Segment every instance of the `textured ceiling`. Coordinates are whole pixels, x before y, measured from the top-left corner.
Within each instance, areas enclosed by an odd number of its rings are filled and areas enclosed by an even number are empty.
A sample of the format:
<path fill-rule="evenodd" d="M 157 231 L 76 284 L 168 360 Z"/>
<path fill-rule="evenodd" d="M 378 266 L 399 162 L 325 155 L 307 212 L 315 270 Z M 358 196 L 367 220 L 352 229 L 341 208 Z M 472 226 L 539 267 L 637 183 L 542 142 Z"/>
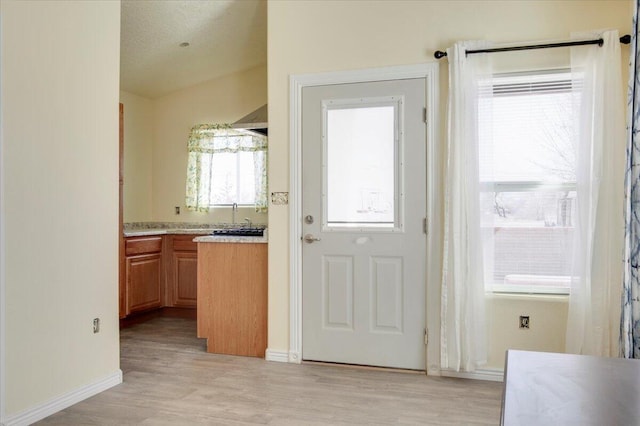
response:
<path fill-rule="evenodd" d="M 120 82 L 122 90 L 150 98 L 154 98 L 218 77 L 251 68 L 266 63 L 267 38 L 267 23 L 266 0 L 196 0 L 184 1 L 162 0 L 123 0 L 121 11 L 121 49 Z M 190 47 L 179 47 L 182 42 L 190 42 Z"/>

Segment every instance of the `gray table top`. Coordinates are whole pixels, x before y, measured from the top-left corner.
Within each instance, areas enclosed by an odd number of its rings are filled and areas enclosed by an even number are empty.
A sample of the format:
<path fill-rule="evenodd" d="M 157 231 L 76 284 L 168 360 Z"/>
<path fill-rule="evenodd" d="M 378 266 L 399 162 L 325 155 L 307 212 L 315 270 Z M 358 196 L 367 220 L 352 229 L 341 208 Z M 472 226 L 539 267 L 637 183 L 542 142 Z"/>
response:
<path fill-rule="evenodd" d="M 558 425 L 575 425 L 619 426 L 640 425 L 640 360 L 632 360 L 616 358 L 607 358 L 579 355 L 509 350 L 507 353 L 501 424 L 509 426 Z"/>

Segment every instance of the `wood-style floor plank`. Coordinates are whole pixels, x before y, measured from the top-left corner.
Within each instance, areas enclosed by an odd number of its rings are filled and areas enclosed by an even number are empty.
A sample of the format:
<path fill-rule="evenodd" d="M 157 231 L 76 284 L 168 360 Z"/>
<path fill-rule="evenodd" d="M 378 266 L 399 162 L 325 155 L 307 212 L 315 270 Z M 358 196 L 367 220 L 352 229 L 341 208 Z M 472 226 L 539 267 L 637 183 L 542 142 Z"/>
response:
<path fill-rule="evenodd" d="M 187 319 L 158 317 L 146 322 L 121 330 L 121 365 L 124 375 L 124 383 L 51 416 L 38 423 L 44 425 L 345 425 L 357 424 L 378 425 L 494 425 L 499 423 L 502 383 L 427 377 L 422 374 L 315 364 L 300 365 L 269 362 L 260 359 L 209 354 L 204 340 L 196 338 L 196 321 Z"/>

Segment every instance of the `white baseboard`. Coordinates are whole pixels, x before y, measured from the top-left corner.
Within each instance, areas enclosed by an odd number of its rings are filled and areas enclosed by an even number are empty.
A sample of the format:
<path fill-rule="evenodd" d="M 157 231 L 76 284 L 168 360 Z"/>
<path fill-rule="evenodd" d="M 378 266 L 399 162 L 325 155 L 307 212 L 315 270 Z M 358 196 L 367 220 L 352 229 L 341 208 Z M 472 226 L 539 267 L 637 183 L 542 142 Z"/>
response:
<path fill-rule="evenodd" d="M 117 371 L 106 377 L 96 382 L 87 385 L 53 399 L 17 414 L 9 416 L 2 420 L 2 424 L 6 426 L 26 426 L 36 422 L 86 399 L 117 385 L 122 383 L 122 370 Z"/>
<path fill-rule="evenodd" d="M 281 362 L 288 363 L 289 361 L 289 356 L 288 352 L 280 351 L 278 351 L 267 349 L 265 355 L 265 360 L 275 362 Z"/>
<path fill-rule="evenodd" d="M 466 372 L 462 371 L 458 372 L 450 370 L 446 370 L 442 369 L 444 370 L 440 370 L 440 375 L 444 377 L 449 377 L 470 379 L 490 381 L 503 382 L 504 374 L 502 370 L 495 369 L 480 369 L 473 372 Z"/>

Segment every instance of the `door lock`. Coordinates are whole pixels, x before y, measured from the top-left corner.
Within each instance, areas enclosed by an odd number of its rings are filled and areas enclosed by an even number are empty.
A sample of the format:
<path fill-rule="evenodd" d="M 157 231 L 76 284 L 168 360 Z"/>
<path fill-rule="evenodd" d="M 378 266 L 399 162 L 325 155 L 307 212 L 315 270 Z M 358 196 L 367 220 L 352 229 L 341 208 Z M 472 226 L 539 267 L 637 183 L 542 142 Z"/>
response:
<path fill-rule="evenodd" d="M 303 238 L 306 243 L 312 243 L 316 241 L 320 241 L 321 239 L 317 237 L 315 237 L 311 234 L 306 234 Z"/>
<path fill-rule="evenodd" d="M 314 223 L 314 219 L 312 215 L 309 215 L 305 216 L 304 220 L 306 224 L 312 224 Z"/>

